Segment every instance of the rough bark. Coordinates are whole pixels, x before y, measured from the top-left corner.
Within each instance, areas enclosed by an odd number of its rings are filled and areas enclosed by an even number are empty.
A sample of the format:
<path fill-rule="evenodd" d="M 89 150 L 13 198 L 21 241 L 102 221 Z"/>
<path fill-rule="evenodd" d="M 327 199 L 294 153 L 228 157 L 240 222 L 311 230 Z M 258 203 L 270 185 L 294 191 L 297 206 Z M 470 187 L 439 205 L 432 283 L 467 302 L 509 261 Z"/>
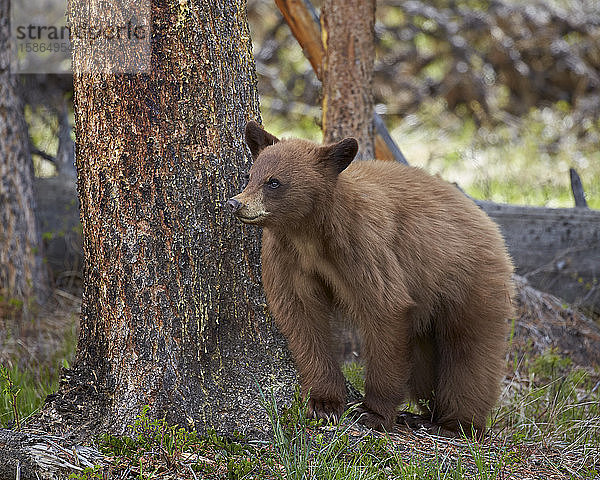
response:
<path fill-rule="evenodd" d="M 373 67 L 375 54 L 374 35 L 375 0 L 324 0 L 322 8 L 322 36 L 325 53 L 322 70 L 323 76 L 323 103 L 322 101 L 324 142 L 328 143 L 338 141 L 352 134 L 359 142 L 359 153 L 356 158 L 369 159 L 375 157 L 373 113 L 374 113 L 372 88 Z"/>
<path fill-rule="evenodd" d="M 47 285 L 47 277 L 40 250 L 40 239 L 35 217 L 35 204 L 33 190 L 33 172 L 29 146 L 28 133 L 24 117 L 23 106 L 19 92 L 17 78 L 10 70 L 9 35 L 9 0 L 0 0 L 0 296 L 23 301 L 23 312 L 27 317 L 34 302 L 43 301 Z"/>
<path fill-rule="evenodd" d="M 143 74 L 90 73 L 97 67 L 88 46 L 74 42 L 74 67 L 76 154 L 84 255 L 84 286 L 80 336 L 73 368 L 64 375 L 59 392 L 49 398 L 40 422 L 55 433 L 71 429 L 80 437 L 101 431 L 124 433 L 144 405 L 150 405 L 149 414 L 202 432 L 211 427 L 221 434 L 241 433 L 263 435 L 268 430 L 266 418 L 259 404 L 259 385 L 265 392 L 274 387 L 276 398 L 290 399 L 296 376 L 283 340 L 268 317 L 260 283 L 258 230 L 241 227 L 223 208 L 225 200 L 241 189 L 242 178 L 251 161 L 241 134 L 248 119 L 259 117 L 254 64 L 243 0 L 223 0 L 191 3 L 172 0 L 152 0 L 152 34 L 151 71 Z M 83 3 L 73 0 L 68 8 L 73 22 L 82 21 Z M 84 1 L 91 11 L 101 11 L 102 0 Z M 135 0 L 127 0 L 124 7 L 136 5 Z"/>

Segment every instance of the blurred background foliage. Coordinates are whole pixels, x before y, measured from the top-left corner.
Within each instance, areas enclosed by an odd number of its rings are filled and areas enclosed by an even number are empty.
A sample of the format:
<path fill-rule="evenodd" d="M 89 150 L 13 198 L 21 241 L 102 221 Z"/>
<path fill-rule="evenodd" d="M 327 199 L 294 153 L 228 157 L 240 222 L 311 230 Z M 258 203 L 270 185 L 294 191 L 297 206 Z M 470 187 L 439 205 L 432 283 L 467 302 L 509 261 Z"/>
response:
<path fill-rule="evenodd" d="M 600 208 L 600 11 L 595 0 L 529 0 L 520 2 L 476 0 L 441 0 L 425 1 L 386 0 L 377 2 L 377 21 L 375 29 L 377 52 L 373 87 L 376 107 L 410 164 L 422 167 L 458 184 L 474 197 L 500 202 L 557 207 L 573 207 L 568 168 L 574 167 L 581 175 L 590 208 Z M 321 141 L 320 84 L 272 0 L 248 0 L 249 19 L 255 47 L 263 120 L 268 129 L 280 136 L 299 136 Z"/>
<path fill-rule="evenodd" d="M 474 197 L 499 202 L 556 207 L 574 206 L 569 180 L 569 167 L 575 168 L 581 176 L 590 208 L 600 208 L 600 13 L 597 0 L 422 0 L 379 0 L 377 5 L 375 74 L 373 88 L 377 110 L 409 162 L 457 184 Z M 278 136 L 299 136 L 321 142 L 321 86 L 273 0 L 248 0 L 249 21 L 254 44 L 263 119 L 266 127 Z M 26 115 L 30 127 L 36 175 L 49 177 L 57 172 L 51 161 L 58 149 L 59 114 L 63 101 L 71 105 L 70 79 L 47 76 L 27 76 L 25 89 Z"/>

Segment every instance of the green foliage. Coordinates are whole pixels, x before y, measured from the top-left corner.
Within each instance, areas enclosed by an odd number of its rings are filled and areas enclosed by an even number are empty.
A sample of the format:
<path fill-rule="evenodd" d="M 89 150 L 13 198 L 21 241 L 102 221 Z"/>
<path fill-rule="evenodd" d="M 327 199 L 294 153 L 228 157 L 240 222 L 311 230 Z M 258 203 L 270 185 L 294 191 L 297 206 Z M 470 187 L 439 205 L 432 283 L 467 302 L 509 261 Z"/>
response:
<path fill-rule="evenodd" d="M 20 419 L 17 399 L 20 392 L 20 389 L 16 387 L 11 377 L 9 370 L 2 366 L 0 366 L 0 384 L 2 388 L 1 391 L 3 399 L 7 400 L 9 407 L 13 414 L 13 418 L 16 428 L 20 430 Z"/>
<path fill-rule="evenodd" d="M 273 430 L 277 464 L 282 466 L 281 470 L 275 470 L 276 477 L 283 479 L 324 479 L 339 480 L 352 479 L 385 480 L 389 478 L 400 479 L 461 479 L 466 477 L 467 470 L 460 455 L 453 463 L 439 458 L 437 450 L 434 458 L 403 457 L 403 447 L 384 435 L 367 435 L 362 438 L 354 438 L 350 434 L 355 423 L 348 420 L 353 411 L 347 411 L 338 425 L 320 428 L 318 422 L 306 418 L 307 403 L 297 390 L 291 406 L 280 410 L 273 396 L 267 400 L 263 395 L 262 403 L 268 414 Z M 469 461 L 477 472 L 477 478 L 490 479 L 500 478 L 500 473 L 510 460 L 510 451 L 504 450 L 493 455 L 476 442 L 465 440 L 465 450 L 470 453 Z"/>
<path fill-rule="evenodd" d="M 100 439 L 100 451 L 106 454 L 129 457 L 136 460 L 147 451 L 158 446 L 167 456 L 173 456 L 176 452 L 187 451 L 199 443 L 197 434 L 180 427 L 168 425 L 165 419 L 152 419 L 148 414 L 150 407 L 146 405 L 130 427 L 131 436 L 116 436 L 109 434 L 102 435 Z"/>
<path fill-rule="evenodd" d="M 87 467 L 80 473 L 74 473 L 70 474 L 68 478 L 74 480 L 101 480 L 105 477 L 103 477 L 102 467 L 100 465 L 96 465 L 92 467 Z"/>
<path fill-rule="evenodd" d="M 295 479 L 300 480 L 307 477 L 310 453 L 312 444 L 312 438 L 306 431 L 311 424 L 307 417 L 308 399 L 303 400 L 298 388 L 296 388 L 292 405 L 281 413 L 272 391 L 268 402 L 261 389 L 261 403 L 269 418 L 273 430 L 274 442 L 278 459 L 283 468 L 285 475 L 276 470 L 278 478 L 291 480 Z"/>
<path fill-rule="evenodd" d="M 226 438 L 218 435 L 213 431 L 208 431 L 205 436 L 200 437 L 195 431 L 190 431 L 176 425 L 169 425 L 165 419 L 156 419 L 149 416 L 150 406 L 145 406 L 135 420 L 128 435 L 120 436 L 105 434 L 100 437 L 98 443 L 100 452 L 112 459 L 112 469 L 129 469 L 139 473 L 137 478 L 152 479 L 155 473 L 166 465 L 176 470 L 184 458 L 189 470 L 207 476 L 213 475 L 222 478 L 221 473 L 228 479 L 254 478 L 272 464 L 268 452 L 263 455 L 258 454 L 259 450 L 244 442 L 242 437 Z M 86 480 L 95 476 L 81 478 Z M 95 469 L 92 474 L 98 474 Z"/>
<path fill-rule="evenodd" d="M 364 366 L 361 362 L 353 361 L 352 362 L 348 362 L 343 365 L 342 368 L 343 373 L 347 380 L 360 392 L 364 394 Z"/>
<path fill-rule="evenodd" d="M 502 471 L 504 462 L 500 462 L 495 459 L 490 459 L 488 453 L 476 442 L 467 442 L 467 445 L 476 466 L 478 475 L 477 478 L 483 480 L 493 480 L 497 479 Z"/>
<path fill-rule="evenodd" d="M 597 147 L 600 136 L 600 122 L 584 121 L 582 125 L 577 123 L 577 112 L 564 102 L 538 109 L 534 108 L 522 118 L 512 118 L 510 122 L 478 126 L 467 112 L 459 108 L 456 113 L 448 112 L 445 103 L 440 100 L 426 100 L 417 113 L 405 117 L 393 132 L 410 164 L 421 167 L 450 181 L 458 183 L 467 193 L 475 198 L 507 203 L 556 207 L 572 207 L 574 203 L 570 187 L 569 167 L 574 167 L 580 174 L 589 206 L 600 209 L 600 152 Z"/>
<path fill-rule="evenodd" d="M 535 358 L 531 364 L 530 372 L 545 380 L 551 381 L 568 373 L 569 368 L 572 364 L 572 361 L 567 357 L 560 356 L 555 350 L 551 350 L 542 355 Z"/>
<path fill-rule="evenodd" d="M 507 432 L 513 440 L 495 449 L 489 445 L 463 439 L 449 457 L 446 444 L 443 452 L 437 452 L 438 444 L 434 442 L 435 451 L 426 456 L 417 455 L 389 436 L 376 434 L 356 436 L 354 422 L 350 420 L 351 411 L 345 413 L 339 425 L 324 426 L 322 422 L 307 418 L 307 402 L 297 389 L 290 407 L 280 408 L 271 393 L 269 399 L 262 395 L 262 405 L 266 411 L 273 430 L 273 442 L 262 446 L 250 445 L 243 437 L 225 438 L 211 431 L 202 436 L 161 419 L 151 418 L 149 406 L 144 407 L 129 429 L 127 436 L 102 435 L 98 441 L 98 448 L 106 457 L 108 464 L 86 469 L 69 477 L 78 480 L 92 480 L 110 477 L 109 472 L 129 472 L 127 478 L 147 479 L 162 478 L 166 470 L 183 473 L 182 478 L 190 478 L 190 471 L 198 478 L 220 478 L 233 479 L 270 478 L 312 480 L 346 479 L 385 480 L 390 478 L 403 480 L 476 478 L 490 480 L 498 479 L 525 460 L 519 446 L 557 443 L 563 446 L 570 437 L 572 445 L 588 445 L 589 456 L 597 449 L 598 439 L 599 399 L 584 371 L 571 369 L 564 378 L 559 376 L 569 369 L 569 363 L 552 351 L 528 364 L 532 387 L 524 394 L 520 393 L 504 407 L 504 415 L 493 427 L 497 430 L 508 424 Z M 588 461 L 580 473 L 583 478 L 592 478 L 597 473 Z M 548 378 L 550 382 L 537 387 L 532 379 Z M 422 448 L 431 449 L 432 443 L 428 442 Z"/>
<path fill-rule="evenodd" d="M 18 310 L 21 310 L 24 304 L 23 300 L 15 298 L 12 298 L 8 300 L 8 304 Z"/>
<path fill-rule="evenodd" d="M 1 365 L 0 370 L 0 425 L 5 428 L 13 425 L 18 428 L 19 419 L 26 418 L 36 411 L 40 407 L 47 395 L 56 390 L 58 386 L 58 375 L 52 375 L 47 371 L 43 374 L 38 376 L 28 370 L 21 370 L 16 366 L 9 368 Z"/>
<path fill-rule="evenodd" d="M 25 117 L 28 125 L 29 133 L 33 145 L 40 150 L 45 152 L 52 156 L 55 156 L 58 148 L 58 119 L 56 115 L 47 108 L 40 106 L 32 109 L 30 105 L 25 105 Z M 35 155 L 33 157 L 34 172 L 37 177 L 48 177 L 56 174 L 56 167 L 50 162 Z"/>

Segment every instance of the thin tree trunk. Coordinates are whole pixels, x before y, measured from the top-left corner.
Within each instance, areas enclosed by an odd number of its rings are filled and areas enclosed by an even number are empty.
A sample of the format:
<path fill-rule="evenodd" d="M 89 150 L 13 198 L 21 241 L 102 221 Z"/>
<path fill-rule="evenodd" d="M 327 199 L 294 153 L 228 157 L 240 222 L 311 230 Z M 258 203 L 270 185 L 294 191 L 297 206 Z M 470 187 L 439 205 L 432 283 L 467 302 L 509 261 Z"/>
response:
<path fill-rule="evenodd" d="M 43 300 L 47 287 L 47 274 L 41 258 L 40 239 L 35 217 L 35 204 L 33 190 L 33 170 L 29 146 L 29 138 L 16 76 L 10 72 L 9 30 L 9 0 L 0 0 L 0 296 L 23 301 L 23 313 L 29 317 L 31 305 Z"/>
<path fill-rule="evenodd" d="M 65 374 L 60 391 L 48 400 L 43 419 L 55 432 L 78 427 L 80 436 L 99 431 L 124 432 L 145 404 L 150 406 L 150 415 L 202 431 L 211 426 L 224 435 L 236 432 L 262 434 L 268 430 L 266 418 L 259 404 L 259 385 L 265 392 L 274 387 L 276 397 L 290 399 L 296 376 L 283 340 L 268 317 L 260 282 L 259 230 L 241 227 L 223 207 L 226 199 L 238 192 L 250 159 L 242 137 L 247 119 L 259 117 L 255 70 L 244 0 L 218 0 L 211 2 L 181 2 L 177 0 L 152 0 L 152 34 L 151 71 L 146 74 L 90 74 L 96 67 L 90 46 L 75 42 L 74 63 L 76 157 L 85 261 L 81 330 L 74 367 Z M 101 12 L 102 0 L 72 0 L 69 9 L 73 22 L 90 21 L 79 13 L 88 9 Z M 123 8 L 133 7 L 137 0 L 127 0 Z"/>
<path fill-rule="evenodd" d="M 366 160 L 375 158 L 374 117 L 372 81 L 375 52 L 374 39 L 375 0 L 323 0 L 321 14 L 321 31 L 324 50 L 322 73 L 323 81 L 322 124 L 325 143 L 332 143 L 349 136 L 355 137 L 359 144 L 358 160 Z M 344 340 L 344 346 L 339 360 L 347 360 L 360 350 L 360 339 L 355 329 L 347 322 L 340 322 L 342 330 L 341 336 Z"/>
<path fill-rule="evenodd" d="M 302 48 L 305 55 L 311 64 L 318 79 L 323 80 L 323 67 L 324 49 L 322 35 L 322 30 L 318 16 L 310 0 L 274 0 L 278 7 L 294 36 Z M 397 145 L 391 137 L 382 119 L 374 111 L 373 118 L 375 133 L 374 157 L 381 160 L 398 161 L 407 165 L 407 161 Z"/>
<path fill-rule="evenodd" d="M 372 79 L 375 53 L 374 36 L 375 0 L 324 0 L 321 14 L 323 44 L 325 49 L 323 71 L 323 121 L 324 141 L 328 143 L 338 141 L 347 136 L 354 136 L 359 142 L 359 153 L 357 158 L 372 159 L 375 155 L 374 137 Z"/>
<path fill-rule="evenodd" d="M 74 144 L 71 135 L 72 129 L 70 124 L 68 103 L 64 95 L 56 108 L 56 112 L 58 119 L 58 146 L 55 161 L 58 175 L 64 177 L 65 181 L 75 180 L 76 172 L 74 162 Z"/>

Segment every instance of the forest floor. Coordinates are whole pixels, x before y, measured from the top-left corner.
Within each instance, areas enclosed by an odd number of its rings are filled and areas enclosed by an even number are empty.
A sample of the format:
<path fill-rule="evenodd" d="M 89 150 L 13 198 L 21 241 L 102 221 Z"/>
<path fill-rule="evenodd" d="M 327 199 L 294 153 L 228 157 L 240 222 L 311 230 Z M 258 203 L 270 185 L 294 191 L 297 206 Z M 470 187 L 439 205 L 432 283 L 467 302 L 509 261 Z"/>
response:
<path fill-rule="evenodd" d="M 517 479 L 600 478 L 600 329 L 597 324 L 556 298 L 533 289 L 518 276 L 518 316 L 512 321 L 503 392 L 499 406 L 492 416 L 488 433 L 481 442 L 458 438 L 450 439 L 398 426 L 391 432 L 384 434 L 369 431 L 349 418 L 338 426 L 323 426 L 302 418 L 303 404 L 297 399 L 289 409 L 276 409 L 267 399 L 262 401 L 270 416 L 274 432 L 273 442 L 259 443 L 243 439 L 224 439 L 211 432 L 203 437 L 146 417 L 143 410 L 133 424 L 130 437 L 101 436 L 88 450 L 73 451 L 48 448 L 62 465 L 69 465 L 74 478 L 99 479 L 300 478 L 364 478 L 435 479 L 448 478 Z M 0 364 L 4 367 L 0 398 L 0 425 L 14 427 L 15 406 L 22 424 L 41 404 L 45 396 L 56 388 L 62 366 L 68 367 L 74 351 L 80 303 L 77 297 L 63 291 L 55 291 L 50 308 L 40 311 L 35 322 L 9 321 L 12 306 L 2 303 Z M 362 366 L 355 364 L 346 367 L 346 376 L 360 390 L 362 380 Z M 8 377 L 12 380 L 14 397 L 9 394 Z"/>
<path fill-rule="evenodd" d="M 32 313 L 32 319 L 22 318 L 13 302 L 0 296 L 0 364 L 2 375 L 0 379 L 0 428 L 14 421 L 13 407 L 7 389 L 7 374 L 19 390 L 18 401 L 18 410 L 22 417 L 26 417 L 37 410 L 43 402 L 47 394 L 57 390 L 61 369 L 68 366 L 74 354 L 77 338 L 81 303 L 80 296 L 60 289 L 55 289 L 43 307 Z"/>

